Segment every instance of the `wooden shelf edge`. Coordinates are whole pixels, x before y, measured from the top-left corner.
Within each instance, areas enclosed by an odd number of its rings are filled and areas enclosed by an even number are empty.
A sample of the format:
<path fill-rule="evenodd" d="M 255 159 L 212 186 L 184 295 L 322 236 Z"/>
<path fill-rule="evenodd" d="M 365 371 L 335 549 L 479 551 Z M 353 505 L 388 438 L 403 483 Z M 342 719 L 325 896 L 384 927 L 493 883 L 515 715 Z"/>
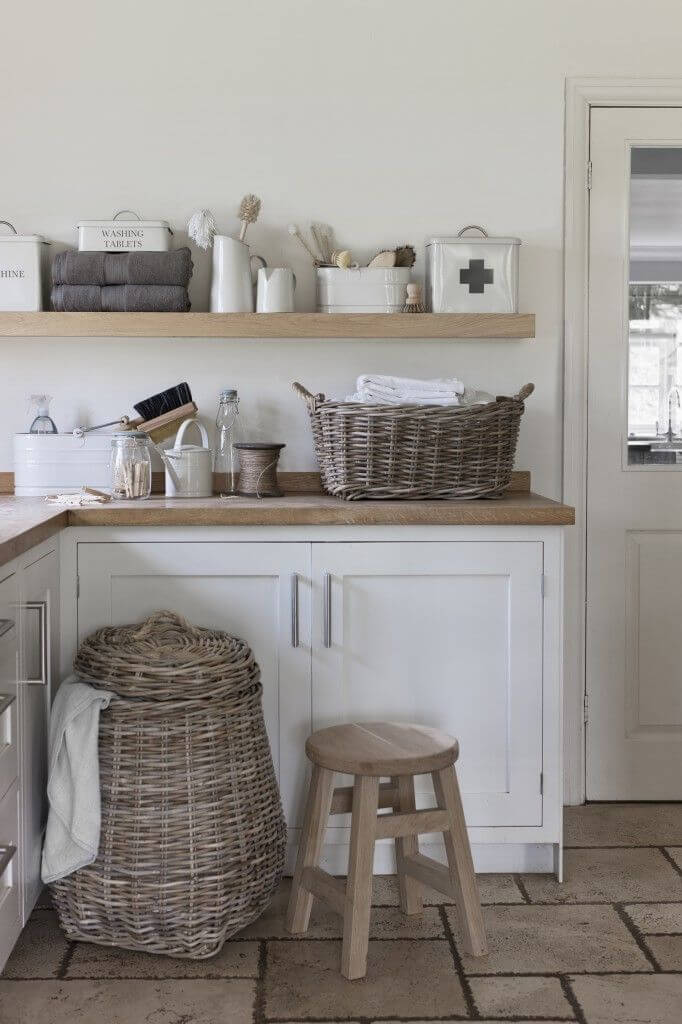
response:
<path fill-rule="evenodd" d="M 225 314 L 201 312 L 193 313 L 98 313 L 0 312 L 0 337 L 68 338 L 203 338 L 226 339 L 354 339 L 503 340 L 531 339 L 535 337 L 535 314 L 394 314 L 252 313 Z"/>

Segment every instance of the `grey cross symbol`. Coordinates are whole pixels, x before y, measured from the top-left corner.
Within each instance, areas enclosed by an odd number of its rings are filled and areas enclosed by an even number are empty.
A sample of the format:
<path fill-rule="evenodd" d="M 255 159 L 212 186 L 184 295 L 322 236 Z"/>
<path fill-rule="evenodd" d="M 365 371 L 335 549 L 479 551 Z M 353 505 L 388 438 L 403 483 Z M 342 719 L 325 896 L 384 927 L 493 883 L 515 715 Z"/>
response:
<path fill-rule="evenodd" d="M 460 269 L 460 284 L 468 284 L 469 293 L 484 293 L 485 284 L 493 284 L 493 269 L 485 268 L 484 259 L 469 259 L 469 269 Z"/>

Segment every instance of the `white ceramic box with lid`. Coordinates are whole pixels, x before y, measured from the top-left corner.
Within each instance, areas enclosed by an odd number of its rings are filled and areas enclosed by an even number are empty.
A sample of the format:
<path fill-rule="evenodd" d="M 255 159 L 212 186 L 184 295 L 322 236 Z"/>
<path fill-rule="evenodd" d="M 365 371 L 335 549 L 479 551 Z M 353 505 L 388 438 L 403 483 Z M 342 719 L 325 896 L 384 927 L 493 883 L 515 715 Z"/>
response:
<path fill-rule="evenodd" d="M 0 225 L 9 229 L 9 233 L 0 235 L 0 311 L 40 311 L 43 307 L 43 266 L 48 243 L 39 235 L 20 235 L 9 221 L 1 220 Z"/>
<path fill-rule="evenodd" d="M 112 220 L 96 221 L 82 221 L 78 223 L 78 247 L 80 251 L 98 251 L 115 252 L 138 251 L 169 251 L 172 232 L 167 221 L 152 221 L 142 220 L 134 211 L 122 210 L 114 214 Z"/>
<path fill-rule="evenodd" d="M 513 237 L 491 237 L 479 225 L 468 225 L 455 236 L 439 236 L 428 239 L 426 245 L 426 302 L 428 311 L 436 313 L 518 313 L 518 256 L 521 239 Z M 465 235 L 470 230 L 477 230 L 479 235 Z"/>

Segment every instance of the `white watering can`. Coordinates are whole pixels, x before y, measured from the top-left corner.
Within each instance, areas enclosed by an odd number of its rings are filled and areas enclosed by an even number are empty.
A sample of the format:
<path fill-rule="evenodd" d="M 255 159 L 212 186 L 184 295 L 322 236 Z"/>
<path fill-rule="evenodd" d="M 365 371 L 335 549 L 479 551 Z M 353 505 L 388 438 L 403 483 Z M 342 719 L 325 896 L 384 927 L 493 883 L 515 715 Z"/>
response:
<path fill-rule="evenodd" d="M 165 469 L 165 492 L 167 497 L 186 497 L 191 498 L 208 497 L 212 496 L 212 481 L 213 453 L 209 446 L 208 434 L 202 423 L 195 418 L 189 418 L 181 424 L 177 434 L 174 447 L 162 452 Z M 182 443 L 187 428 L 192 424 L 196 425 L 201 435 L 202 445 L 188 444 Z"/>

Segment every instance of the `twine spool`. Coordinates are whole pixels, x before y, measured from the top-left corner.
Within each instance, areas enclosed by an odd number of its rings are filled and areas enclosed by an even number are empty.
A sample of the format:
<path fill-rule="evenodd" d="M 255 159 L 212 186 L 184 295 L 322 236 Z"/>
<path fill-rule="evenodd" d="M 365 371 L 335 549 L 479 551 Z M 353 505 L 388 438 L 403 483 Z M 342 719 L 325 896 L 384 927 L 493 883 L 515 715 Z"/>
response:
<path fill-rule="evenodd" d="M 282 492 L 278 485 L 277 476 L 277 467 L 281 450 L 286 444 L 278 443 L 237 442 L 234 446 L 239 454 L 240 470 L 238 492 L 240 496 L 261 498 L 282 496 Z"/>

